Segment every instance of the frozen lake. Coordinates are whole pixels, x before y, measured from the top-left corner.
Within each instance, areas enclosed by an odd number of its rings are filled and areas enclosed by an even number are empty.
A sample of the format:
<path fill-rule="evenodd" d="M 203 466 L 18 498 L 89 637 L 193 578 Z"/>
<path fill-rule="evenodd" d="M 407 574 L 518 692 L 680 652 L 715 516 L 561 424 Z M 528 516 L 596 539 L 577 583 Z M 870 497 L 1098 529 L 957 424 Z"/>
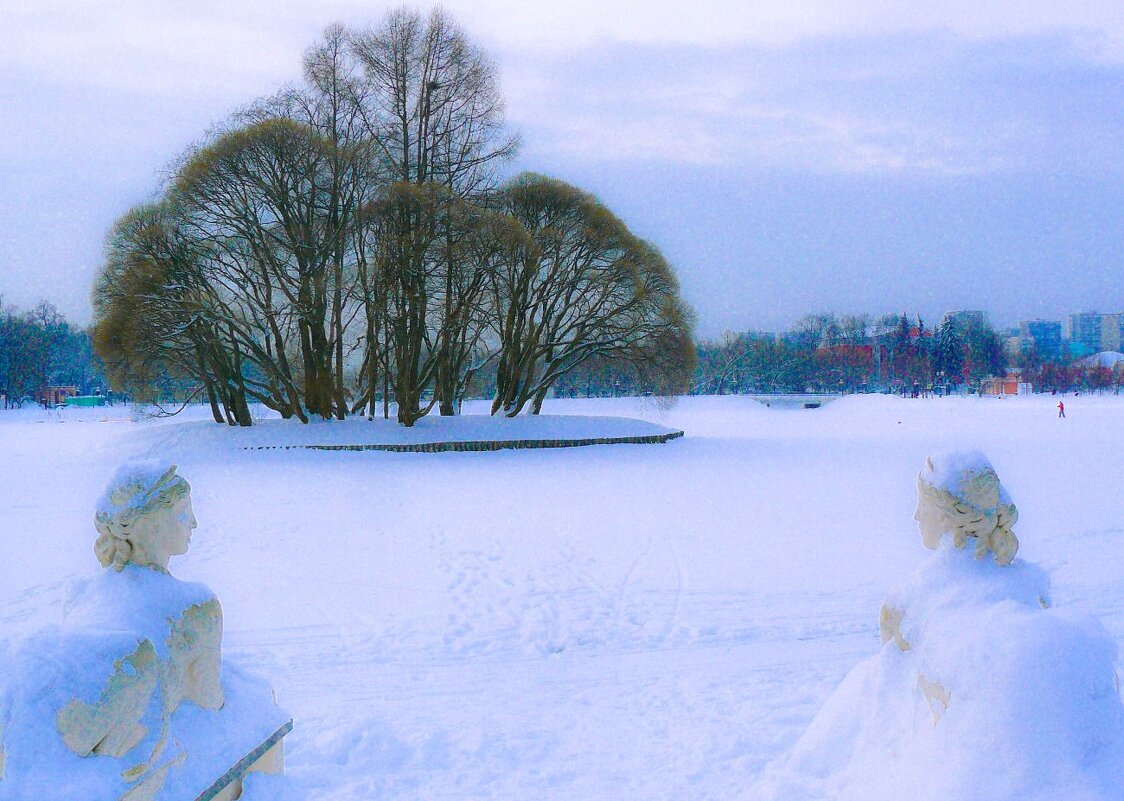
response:
<path fill-rule="evenodd" d="M 199 526 L 189 552 L 170 566 L 179 578 L 209 584 L 224 604 L 227 648 L 270 678 L 297 727 L 285 742 L 293 799 L 443 798 L 752 798 L 749 785 L 769 761 L 787 750 L 851 666 L 879 649 L 877 615 L 881 598 L 925 558 L 913 519 L 916 473 L 930 451 L 975 447 L 989 456 L 1019 509 L 1020 555 L 1051 572 L 1055 604 L 1099 616 L 1119 643 L 1124 643 L 1124 397 L 1066 397 L 1067 420 L 1056 419 L 1056 397 L 911 399 L 851 395 L 814 410 L 768 408 L 744 396 L 686 398 L 668 412 L 637 399 L 548 401 L 543 414 L 638 418 L 687 435 L 664 445 L 444 454 L 242 450 L 236 433 L 186 420 L 131 422 L 125 409 L 0 412 L 0 522 L 6 553 L 0 568 L 0 626 L 17 626 L 51 613 L 61 579 L 98 570 L 92 548 L 94 503 L 119 460 L 144 455 L 167 457 L 191 483 Z M 245 799 L 276 798 L 280 787 L 249 784 Z M 307 436 L 296 424 L 275 429 L 279 441 Z"/>

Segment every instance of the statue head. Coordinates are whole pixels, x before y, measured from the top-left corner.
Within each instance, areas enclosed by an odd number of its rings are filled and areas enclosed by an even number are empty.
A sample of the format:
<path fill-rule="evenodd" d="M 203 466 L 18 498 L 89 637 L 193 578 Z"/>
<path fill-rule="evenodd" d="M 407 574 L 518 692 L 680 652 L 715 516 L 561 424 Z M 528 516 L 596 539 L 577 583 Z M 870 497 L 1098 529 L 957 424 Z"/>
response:
<path fill-rule="evenodd" d="M 189 484 L 175 472 L 177 466 L 154 461 L 134 461 L 122 465 L 115 474 L 98 503 L 94 521 L 98 534 L 94 550 L 103 567 L 113 566 L 119 572 L 129 563 L 166 573 L 170 556 L 186 553 L 192 531 L 197 525 L 191 505 Z"/>
<path fill-rule="evenodd" d="M 914 517 L 918 521 L 924 547 L 936 549 L 945 533 L 952 533 L 954 547 L 963 549 L 969 539 L 975 539 L 975 557 L 982 558 L 991 551 L 997 563 L 1003 565 L 1010 563 L 1018 549 L 1018 541 L 1011 529 L 1018 517 L 1017 510 L 1001 484 L 995 469 L 980 452 L 963 452 L 928 457 L 918 477 L 918 502 Z"/>

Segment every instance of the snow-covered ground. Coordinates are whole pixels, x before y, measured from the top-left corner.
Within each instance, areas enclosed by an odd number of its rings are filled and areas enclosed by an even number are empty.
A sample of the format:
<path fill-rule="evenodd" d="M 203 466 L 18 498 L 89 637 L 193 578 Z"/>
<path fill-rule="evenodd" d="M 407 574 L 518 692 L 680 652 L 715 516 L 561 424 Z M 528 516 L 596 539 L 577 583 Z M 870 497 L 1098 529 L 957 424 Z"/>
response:
<path fill-rule="evenodd" d="M 913 521 L 917 473 L 928 452 L 971 447 L 987 453 L 1019 509 L 1020 555 L 1050 572 L 1054 606 L 1099 616 L 1119 646 L 1124 640 L 1124 397 L 1067 397 L 1067 420 L 1056 419 L 1056 398 L 908 400 L 858 395 L 812 410 L 778 410 L 741 397 L 686 398 L 668 412 L 639 400 L 548 401 L 544 414 L 640 418 L 687 435 L 666 445 L 436 454 L 242 449 L 242 438 L 264 438 L 267 428 L 243 434 L 204 424 L 206 409 L 191 409 L 187 420 L 133 423 L 122 409 L 0 412 L 0 628 L 16 628 L 50 614 L 64 578 L 95 572 L 93 506 L 119 460 L 153 454 L 174 460 L 192 485 L 198 527 L 189 553 L 171 563 L 177 577 L 210 585 L 224 605 L 227 651 L 269 678 L 297 724 L 287 741 L 288 788 L 299 799 L 540 798 L 754 798 L 754 784 L 770 762 L 790 749 L 851 667 L 880 650 L 877 619 L 881 599 L 927 558 Z M 311 429 L 296 424 L 269 426 L 272 445 L 307 437 Z M 276 798 L 284 785 L 255 777 L 246 799 Z"/>

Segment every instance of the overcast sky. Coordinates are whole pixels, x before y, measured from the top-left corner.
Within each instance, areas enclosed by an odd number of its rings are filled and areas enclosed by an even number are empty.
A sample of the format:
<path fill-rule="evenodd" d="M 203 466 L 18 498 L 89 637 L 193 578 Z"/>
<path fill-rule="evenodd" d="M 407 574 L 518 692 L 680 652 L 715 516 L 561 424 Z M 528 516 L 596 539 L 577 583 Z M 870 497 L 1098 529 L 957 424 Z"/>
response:
<path fill-rule="evenodd" d="M 496 59 L 508 102 L 508 119 L 525 144 L 514 170 L 534 168 L 594 191 L 638 233 L 656 243 L 677 267 L 685 295 L 698 311 L 701 336 L 746 329 L 782 330 L 807 312 L 910 312 L 934 322 L 948 309 L 984 308 L 999 325 L 1079 310 L 1124 311 L 1124 2 L 885 0 L 672 3 L 655 0 L 569 0 L 565 3 L 460 0 L 444 4 Z M 301 54 L 330 22 L 372 25 L 389 6 L 371 2 L 151 0 L 141 2 L 0 0 L 0 296 L 25 308 L 47 298 L 77 322 L 89 322 L 89 287 L 99 265 L 104 234 L 117 216 L 158 189 L 162 168 L 233 109 L 299 78 Z"/>

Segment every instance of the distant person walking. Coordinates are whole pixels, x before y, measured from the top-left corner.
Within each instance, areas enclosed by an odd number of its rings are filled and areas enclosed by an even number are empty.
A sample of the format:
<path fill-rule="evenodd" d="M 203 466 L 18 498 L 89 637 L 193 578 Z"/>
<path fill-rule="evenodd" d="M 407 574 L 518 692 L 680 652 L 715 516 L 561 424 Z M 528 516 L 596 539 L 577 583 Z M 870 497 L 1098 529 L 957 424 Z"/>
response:
<path fill-rule="evenodd" d="M 1058 410 L 1058 418 L 1066 418 L 1065 411 L 1064 402 L 1060 400 L 1057 406 Z"/>

